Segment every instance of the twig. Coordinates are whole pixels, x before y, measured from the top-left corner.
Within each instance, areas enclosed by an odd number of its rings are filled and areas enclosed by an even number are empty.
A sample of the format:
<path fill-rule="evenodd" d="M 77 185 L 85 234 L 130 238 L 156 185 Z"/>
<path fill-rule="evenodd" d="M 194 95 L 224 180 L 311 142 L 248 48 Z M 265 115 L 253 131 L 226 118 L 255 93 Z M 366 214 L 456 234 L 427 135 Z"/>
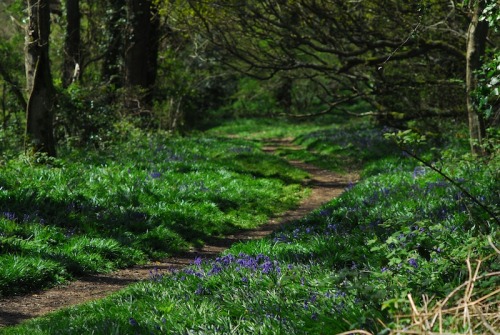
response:
<path fill-rule="evenodd" d="M 410 156 L 436 172 L 465 194 L 465 195 L 491 216 L 495 220 L 498 225 L 500 225 L 500 220 L 487 206 L 483 204 L 475 197 L 471 195 L 468 191 L 455 181 L 439 169 L 435 167 L 431 164 L 418 156 L 409 150 L 408 150 L 402 146 L 399 147 Z"/>
<path fill-rule="evenodd" d="M 362 330 L 351 330 L 346 332 L 335 334 L 338 335 L 343 335 L 358 334 L 369 335 L 373 335 L 372 333 Z"/>

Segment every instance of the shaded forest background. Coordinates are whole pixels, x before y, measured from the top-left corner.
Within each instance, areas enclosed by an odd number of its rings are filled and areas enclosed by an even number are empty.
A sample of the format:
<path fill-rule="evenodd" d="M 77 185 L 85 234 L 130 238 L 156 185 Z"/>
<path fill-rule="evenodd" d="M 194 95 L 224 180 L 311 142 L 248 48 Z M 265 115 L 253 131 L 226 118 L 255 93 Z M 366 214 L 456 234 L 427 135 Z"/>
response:
<path fill-rule="evenodd" d="M 180 132 L 208 127 L 221 120 L 242 116 L 289 117 L 298 119 L 326 114 L 370 116 L 378 123 L 402 129 L 413 128 L 424 134 L 436 133 L 453 123 L 468 124 L 472 151 L 481 155 L 487 154 L 499 115 L 500 59 L 498 52 L 499 5 L 497 1 L 443 1 L 439 0 L 403 1 L 312 1 L 308 0 L 239 2 L 235 1 L 115 0 L 97 1 L 93 0 L 37 1 L 5 0 L 0 5 L 0 42 L 1 152 L 21 152 L 23 146 L 30 152 L 44 152 L 55 157 L 57 146 L 103 146 L 129 123 L 146 128 Z"/>

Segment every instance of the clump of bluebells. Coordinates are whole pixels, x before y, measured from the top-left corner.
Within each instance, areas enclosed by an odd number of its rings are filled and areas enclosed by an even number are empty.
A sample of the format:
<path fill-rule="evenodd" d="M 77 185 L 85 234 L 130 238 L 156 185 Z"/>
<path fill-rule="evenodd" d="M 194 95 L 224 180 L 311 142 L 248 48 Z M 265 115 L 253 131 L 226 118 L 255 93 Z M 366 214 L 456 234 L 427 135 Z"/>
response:
<path fill-rule="evenodd" d="M 270 257 L 262 254 L 252 255 L 248 255 L 240 252 L 237 256 L 230 254 L 218 257 L 214 260 L 204 261 L 199 257 L 195 259 L 194 264 L 195 266 L 184 270 L 183 273 L 186 274 L 194 275 L 201 278 L 219 274 L 221 271 L 233 270 L 237 272 L 241 272 L 258 273 L 264 275 L 281 274 L 281 268 L 276 260 L 272 261 Z"/>
<path fill-rule="evenodd" d="M 481 257 L 491 251 L 481 233 L 494 221 L 458 188 L 427 168 L 419 167 L 396 172 L 375 175 L 364 180 L 352 188 L 341 197 L 308 216 L 305 220 L 276 233 L 272 238 L 276 250 L 281 250 L 281 256 L 318 260 L 322 258 L 325 263 L 348 273 L 354 262 L 358 270 L 372 273 L 371 279 L 384 280 L 389 287 L 411 290 L 417 295 L 430 291 L 444 295 L 468 273 L 464 269 L 466 256 Z M 495 180 L 489 168 L 465 168 L 458 166 L 453 177 L 488 206 L 495 208 Z M 399 294 L 399 289 L 395 289 L 394 294 Z"/>
<path fill-rule="evenodd" d="M 306 264 L 298 262 L 287 262 L 275 256 L 261 253 L 251 254 L 241 253 L 228 253 L 214 259 L 196 258 L 191 266 L 168 275 L 159 274 L 156 270 L 151 273 L 151 290 L 166 289 L 165 294 L 177 300 L 176 305 L 177 313 L 184 313 L 189 306 L 204 306 L 208 304 L 222 318 L 228 313 L 228 328 L 219 325 L 221 333 L 230 333 L 233 326 L 241 333 L 251 333 L 257 329 L 270 332 L 280 328 L 292 334 L 301 334 L 304 329 L 297 326 L 303 324 L 314 333 L 325 327 L 339 331 L 346 329 L 350 322 L 356 322 L 352 317 L 352 309 L 356 308 L 355 292 L 346 281 L 341 283 L 331 280 L 335 275 L 333 271 L 325 273 L 319 264 L 312 262 Z M 181 327 L 173 315 L 155 312 L 148 320 L 154 320 L 154 324 L 161 327 Z M 192 329 L 194 333 L 202 333 L 202 325 L 198 323 L 195 317 L 181 325 L 187 329 Z M 135 318 L 133 324 L 148 324 L 147 320 Z M 157 312 L 163 309 L 156 304 L 152 304 Z M 164 297 L 159 299 L 158 304 L 166 304 Z"/>
<path fill-rule="evenodd" d="M 24 270 L 6 261 L 11 257 L 36 259 L 43 271 L 54 268 L 50 262 L 57 262 L 66 273 L 63 278 L 56 271 L 46 285 L 51 286 L 72 276 L 105 271 L 150 260 L 156 260 L 187 249 L 191 245 L 203 244 L 209 237 L 230 233 L 238 228 L 252 228 L 266 222 L 269 216 L 293 206 L 303 196 L 303 189 L 299 183 L 307 174 L 287 164 L 284 160 L 262 153 L 255 144 L 244 140 L 201 137 L 180 137 L 141 133 L 129 141 L 117 142 L 100 151 L 84 150 L 67 153 L 62 150 L 56 164 L 44 166 L 17 160 L 8 161 L 0 170 L 0 264 L 13 265 L 9 270 L 4 265 L 0 274 L 0 296 L 19 290 L 32 290 L 26 285 L 11 286 L 18 281 L 7 277 L 17 278 L 21 281 L 41 283 L 35 278 L 27 278 Z"/>

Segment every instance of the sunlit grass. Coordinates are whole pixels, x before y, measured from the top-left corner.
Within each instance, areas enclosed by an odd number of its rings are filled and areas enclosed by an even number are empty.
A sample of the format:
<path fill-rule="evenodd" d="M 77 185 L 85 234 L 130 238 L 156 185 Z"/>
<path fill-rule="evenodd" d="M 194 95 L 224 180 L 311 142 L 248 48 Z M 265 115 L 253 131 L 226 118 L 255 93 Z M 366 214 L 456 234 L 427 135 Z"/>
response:
<path fill-rule="evenodd" d="M 436 299 L 443 298 L 469 275 L 464 261 L 468 258 L 482 258 L 485 271 L 500 271 L 498 257 L 484 258 L 492 252 L 483 231 L 492 236 L 492 241 L 498 241 L 499 236 L 493 219 L 453 185 L 431 170 L 414 162 L 385 146 L 377 153 L 364 151 L 369 149 L 361 142 L 359 154 L 368 161 L 363 180 L 348 188 L 342 196 L 326 204 L 303 219 L 282 229 L 267 238 L 234 245 L 216 260 L 194 259 L 192 266 L 171 275 L 153 271 L 149 281 L 137 284 L 104 300 L 64 310 L 13 328 L 3 329 L 3 334 L 148 334 L 152 333 L 169 334 L 308 334 L 335 333 L 362 328 L 377 333 L 383 331 L 386 325 L 393 327 L 391 313 L 399 311 L 409 292 L 419 305 L 422 294 L 434 295 Z M 439 162 L 444 171 L 490 208 L 497 206 L 499 159 L 495 155 L 486 163 L 475 160 L 463 160 L 458 156 Z M 482 290 L 500 287 L 500 279 L 496 276 L 483 283 Z M 373 134 L 361 130 L 350 139 L 365 137 L 373 139 Z M 318 148 L 332 139 L 313 140 Z M 336 150 L 327 153 L 326 146 L 320 151 L 325 155 L 337 155 Z"/>
<path fill-rule="evenodd" d="M 256 144 L 236 139 L 217 139 L 203 136 L 186 138 L 140 133 L 126 141 L 110 146 L 105 150 L 83 150 L 64 153 L 57 159 L 41 165 L 25 157 L 9 161 L 0 172 L 0 256 L 17 257 L 20 265 L 14 267 L 13 262 L 1 263 L 6 278 L 0 277 L 0 295 L 15 293 L 19 281 L 31 281 L 22 290 L 27 291 L 55 284 L 81 274 L 105 272 L 118 268 L 161 258 L 189 248 L 191 244 L 200 245 L 209 237 L 227 234 L 242 228 L 253 228 L 266 222 L 269 216 L 293 207 L 304 194 L 300 183 L 308 174 L 293 167 L 281 159 L 262 153 Z M 32 266 L 30 272 L 23 272 L 23 260 L 40 259 L 40 266 Z M 43 269 L 39 279 L 35 278 L 38 268 Z"/>

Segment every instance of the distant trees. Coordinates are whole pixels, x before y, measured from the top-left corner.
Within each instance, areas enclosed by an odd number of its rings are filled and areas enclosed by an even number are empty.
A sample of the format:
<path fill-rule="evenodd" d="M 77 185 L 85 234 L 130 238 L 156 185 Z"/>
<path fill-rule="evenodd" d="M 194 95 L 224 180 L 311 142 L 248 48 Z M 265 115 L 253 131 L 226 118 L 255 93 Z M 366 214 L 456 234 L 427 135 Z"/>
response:
<path fill-rule="evenodd" d="M 307 0 L 285 1 L 264 0 L 241 3 L 230 1 L 203 2 L 190 0 L 189 4 L 199 23 L 194 29 L 198 29 L 223 52 L 229 66 L 247 74 L 264 79 L 286 73 L 287 77 L 306 78 L 317 84 L 317 91 L 328 106 L 337 108 L 362 100 L 370 104 L 373 110 L 363 115 L 372 115 L 382 122 L 398 126 L 411 119 L 424 119 L 434 117 L 464 117 L 467 98 L 474 89 L 474 72 L 485 49 L 488 26 L 478 20 L 488 1 L 469 1 L 473 16 L 464 1 L 404 1 L 400 0 L 388 1 L 377 0 L 363 1 L 324 0 L 316 1 Z M 474 110 L 473 103 L 469 101 L 469 116 L 471 127 L 471 139 L 481 141 L 484 131 L 480 117 Z"/>
<path fill-rule="evenodd" d="M 146 0 L 39 0 L 4 0 L 1 4 L 0 18 L 8 28 L 0 27 L 0 90 L 15 108 L 24 109 L 23 100 L 27 100 L 27 142 L 33 150 L 55 155 L 55 141 L 65 138 L 81 138 L 81 142 L 102 140 L 103 129 L 115 118 L 141 116 L 139 124 L 150 127 L 167 128 L 195 127 L 203 121 L 216 119 L 228 111 L 266 115 L 287 114 L 297 117 L 323 114 L 338 110 L 361 116 L 370 115 L 379 122 L 397 127 L 426 123 L 423 127 L 433 132 L 436 118 L 468 119 L 474 152 L 481 154 L 481 142 L 498 109 L 491 106 L 497 102 L 495 53 L 499 41 L 498 30 L 490 27 L 499 18 L 496 0 L 425 0 L 420 1 L 386 0 L 349 1 L 340 0 L 246 1 Z M 26 15 L 26 9 L 30 9 L 26 48 L 26 76 L 29 99 L 20 87 L 21 71 L 15 65 L 22 61 L 17 54 L 7 51 L 17 47 L 21 54 L 19 26 Z M 51 139 L 51 129 L 54 118 L 56 137 Z M 52 19 L 47 9 L 50 4 L 53 11 Z M 485 105 L 489 111 L 480 111 Z"/>
<path fill-rule="evenodd" d="M 200 19 L 207 37 L 229 55 L 229 65 L 239 70 L 257 77 L 268 78 L 285 71 L 301 76 L 309 74 L 310 78 L 319 82 L 322 76 L 329 83 L 323 88 L 331 97 L 330 101 L 344 100 L 347 96 L 370 101 L 378 114 L 390 117 L 390 113 L 404 113 L 404 105 L 425 114 L 434 110 L 414 95 L 406 104 L 394 101 L 396 97 L 401 97 L 400 89 L 416 91 L 416 86 L 445 85 L 445 71 L 451 72 L 452 63 L 465 62 L 465 56 L 463 24 L 457 21 L 458 9 L 449 7 L 449 2 L 435 1 L 430 2 L 386 1 L 312 1 L 308 0 L 282 1 L 265 0 L 252 2 L 242 5 L 221 1 L 206 5 L 202 2 L 190 1 L 191 6 Z M 446 31 L 454 32 L 449 34 L 442 34 Z"/>

